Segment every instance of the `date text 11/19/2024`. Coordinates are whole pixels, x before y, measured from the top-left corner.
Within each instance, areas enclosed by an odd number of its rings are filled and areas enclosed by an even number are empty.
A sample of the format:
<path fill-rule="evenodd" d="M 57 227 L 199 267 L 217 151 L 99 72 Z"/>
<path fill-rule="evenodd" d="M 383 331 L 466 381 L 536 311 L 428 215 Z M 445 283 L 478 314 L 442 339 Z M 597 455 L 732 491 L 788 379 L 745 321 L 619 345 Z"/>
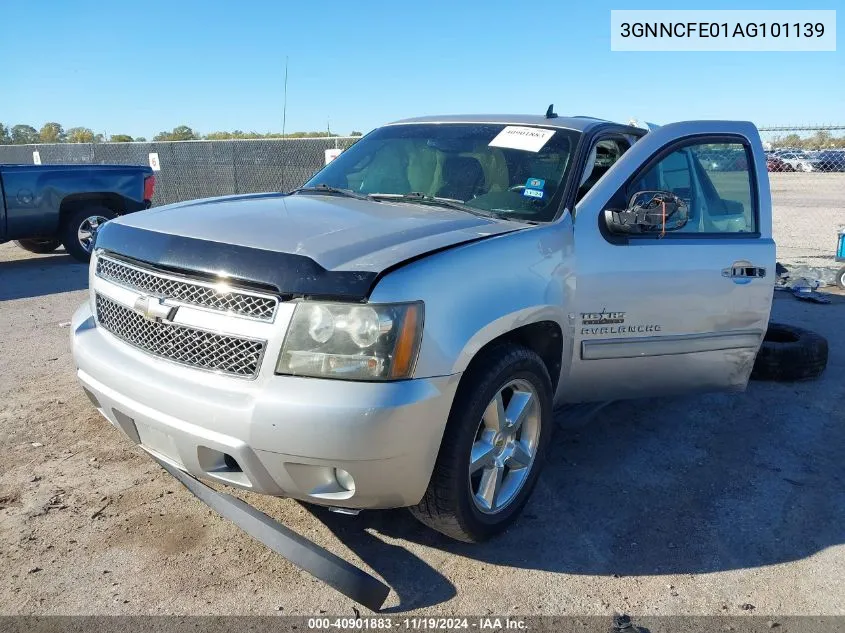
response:
<path fill-rule="evenodd" d="M 528 629 L 525 621 L 517 618 L 501 617 L 464 618 L 460 617 L 421 617 L 399 618 L 377 617 L 341 618 L 318 617 L 308 619 L 307 626 L 309 630 L 371 630 L 375 631 L 394 630 L 429 630 L 446 631 L 469 630 L 493 631 L 512 630 L 517 631 Z"/>

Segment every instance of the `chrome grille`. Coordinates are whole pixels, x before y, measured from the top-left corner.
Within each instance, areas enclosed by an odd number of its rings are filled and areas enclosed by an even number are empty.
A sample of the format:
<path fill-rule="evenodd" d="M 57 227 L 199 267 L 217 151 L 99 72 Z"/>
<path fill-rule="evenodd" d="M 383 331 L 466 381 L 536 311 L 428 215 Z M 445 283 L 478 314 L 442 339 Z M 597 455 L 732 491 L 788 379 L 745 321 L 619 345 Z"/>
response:
<path fill-rule="evenodd" d="M 175 324 L 148 320 L 130 309 L 100 294 L 96 294 L 96 308 L 98 324 L 106 330 L 130 344 L 152 354 L 184 365 L 240 377 L 255 378 L 259 369 L 266 342 L 221 334 Z"/>
<path fill-rule="evenodd" d="M 121 285 L 163 298 L 168 298 L 197 306 L 272 322 L 278 302 L 275 297 L 250 293 L 238 290 L 222 291 L 213 285 L 169 275 L 122 262 L 104 255 L 97 259 L 96 275 Z"/>

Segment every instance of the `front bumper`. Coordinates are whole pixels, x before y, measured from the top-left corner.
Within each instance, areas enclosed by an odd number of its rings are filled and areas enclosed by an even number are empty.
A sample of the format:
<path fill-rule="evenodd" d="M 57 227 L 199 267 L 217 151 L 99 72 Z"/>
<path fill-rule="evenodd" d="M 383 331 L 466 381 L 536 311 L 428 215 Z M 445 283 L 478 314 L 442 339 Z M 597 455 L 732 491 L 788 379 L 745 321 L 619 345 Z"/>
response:
<path fill-rule="evenodd" d="M 161 466 L 178 480 L 194 495 L 225 518 L 233 522 L 250 535 L 298 566 L 354 600 L 375 611 L 379 611 L 390 590 L 387 585 L 353 565 L 302 537 L 236 497 L 218 492 L 158 458 Z"/>
<path fill-rule="evenodd" d="M 72 349 L 79 379 L 97 409 L 115 426 L 155 457 L 198 478 L 211 479 L 256 492 L 345 508 L 387 508 L 414 505 L 421 499 L 427 487 L 460 375 L 385 383 L 354 382 L 261 374 L 257 380 L 245 381 L 178 366 L 131 347 L 96 326 L 88 302 L 78 309 L 72 320 Z M 336 468 L 348 471 L 355 486 L 343 488 L 335 476 Z"/>

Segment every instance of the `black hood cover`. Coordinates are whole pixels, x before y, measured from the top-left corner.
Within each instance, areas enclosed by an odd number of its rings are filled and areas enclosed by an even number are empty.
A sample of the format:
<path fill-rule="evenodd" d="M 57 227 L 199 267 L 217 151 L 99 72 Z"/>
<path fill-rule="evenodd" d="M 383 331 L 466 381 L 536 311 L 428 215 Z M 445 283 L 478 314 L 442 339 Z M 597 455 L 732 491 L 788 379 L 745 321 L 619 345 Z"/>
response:
<path fill-rule="evenodd" d="M 211 279 L 223 277 L 282 295 L 308 296 L 354 300 L 366 299 L 378 275 L 375 271 L 328 271 L 307 256 L 254 248 L 150 231 L 109 221 L 100 228 L 96 240 L 96 248 L 144 262 L 154 267 L 179 272 L 201 273 Z"/>

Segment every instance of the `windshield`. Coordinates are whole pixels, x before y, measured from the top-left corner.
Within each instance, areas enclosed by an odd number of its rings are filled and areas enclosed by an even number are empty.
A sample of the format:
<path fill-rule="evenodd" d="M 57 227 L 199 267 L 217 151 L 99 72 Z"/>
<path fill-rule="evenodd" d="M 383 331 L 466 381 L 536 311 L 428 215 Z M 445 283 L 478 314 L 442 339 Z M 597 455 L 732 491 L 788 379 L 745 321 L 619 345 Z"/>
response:
<path fill-rule="evenodd" d="M 555 217 L 580 133 L 572 130 L 476 123 L 472 124 L 413 124 L 386 126 L 373 131 L 344 152 L 306 183 L 305 187 L 327 187 L 350 190 L 365 195 L 389 194 L 398 195 L 416 194 L 428 197 L 460 202 L 482 213 L 532 221 L 549 221 Z"/>

